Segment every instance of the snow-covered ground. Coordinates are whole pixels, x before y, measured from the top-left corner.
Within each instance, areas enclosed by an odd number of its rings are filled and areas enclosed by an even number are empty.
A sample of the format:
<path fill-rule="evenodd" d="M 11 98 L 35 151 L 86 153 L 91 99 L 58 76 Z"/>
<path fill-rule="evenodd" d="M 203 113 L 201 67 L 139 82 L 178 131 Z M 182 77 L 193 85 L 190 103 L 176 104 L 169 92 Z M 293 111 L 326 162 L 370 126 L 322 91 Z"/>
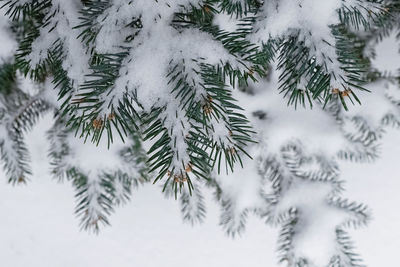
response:
<path fill-rule="evenodd" d="M 106 228 L 96 236 L 79 230 L 78 221 L 74 216 L 74 193 L 70 185 L 60 184 L 50 178 L 45 162 L 48 145 L 43 136 L 51 118 L 47 115 L 28 137 L 29 145 L 33 155 L 33 167 L 34 175 L 28 185 L 15 187 L 7 184 L 3 173 L 0 174 L 0 266 L 11 267 L 69 267 L 92 266 L 101 267 L 116 266 L 120 267 L 197 266 L 217 266 L 221 267 L 250 266 L 264 266 L 273 267 L 277 266 L 276 248 L 277 230 L 265 225 L 262 221 L 256 218 L 251 218 L 248 223 L 246 232 L 240 237 L 233 239 L 226 236 L 218 225 L 218 208 L 208 195 L 208 215 L 205 223 L 194 227 L 182 223 L 178 202 L 172 199 L 165 200 L 158 186 L 149 184 L 138 190 L 130 203 L 119 209 L 111 218 L 112 226 Z M 400 162 L 400 132 L 391 131 L 386 135 L 381 158 L 374 164 L 358 164 L 342 162 L 342 176 L 347 182 L 347 196 L 369 205 L 373 211 L 373 219 L 369 226 L 352 232 L 357 248 L 369 267 L 395 266 L 398 260 L 397 252 L 400 247 L 400 216 L 398 205 L 400 201 Z"/>

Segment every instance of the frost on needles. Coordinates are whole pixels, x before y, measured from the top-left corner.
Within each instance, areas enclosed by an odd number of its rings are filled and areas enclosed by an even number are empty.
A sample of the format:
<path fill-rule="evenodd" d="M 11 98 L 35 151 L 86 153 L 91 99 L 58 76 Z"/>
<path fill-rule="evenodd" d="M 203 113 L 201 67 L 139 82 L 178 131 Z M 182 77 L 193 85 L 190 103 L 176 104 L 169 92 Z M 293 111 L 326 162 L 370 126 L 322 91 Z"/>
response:
<path fill-rule="evenodd" d="M 162 181 L 163 193 L 179 197 L 184 220 L 194 224 L 203 221 L 206 211 L 202 190 L 214 190 L 215 200 L 221 204 L 221 225 L 229 235 L 239 234 L 244 230 L 248 214 L 253 213 L 272 225 L 279 225 L 282 231 L 278 241 L 279 260 L 290 266 L 362 266 L 362 262 L 353 249 L 346 229 L 350 226 L 364 225 L 370 217 L 367 206 L 346 199 L 341 195 L 344 189 L 337 160 L 344 159 L 359 162 L 373 161 L 379 154 L 379 145 L 385 126 L 400 126 L 399 72 L 387 73 L 374 66 L 375 48 L 385 37 L 399 34 L 399 1 L 357 0 L 108 0 L 0 0 L 2 44 L 0 58 L 0 144 L 2 161 L 11 184 L 26 183 L 30 175 L 29 153 L 23 138 L 45 111 L 54 114 L 54 124 L 46 135 L 50 143 L 49 159 L 55 179 L 70 181 L 76 189 L 77 211 L 83 228 L 97 232 L 101 224 L 109 224 L 109 215 L 120 204 L 131 198 L 132 190 L 144 183 Z"/>

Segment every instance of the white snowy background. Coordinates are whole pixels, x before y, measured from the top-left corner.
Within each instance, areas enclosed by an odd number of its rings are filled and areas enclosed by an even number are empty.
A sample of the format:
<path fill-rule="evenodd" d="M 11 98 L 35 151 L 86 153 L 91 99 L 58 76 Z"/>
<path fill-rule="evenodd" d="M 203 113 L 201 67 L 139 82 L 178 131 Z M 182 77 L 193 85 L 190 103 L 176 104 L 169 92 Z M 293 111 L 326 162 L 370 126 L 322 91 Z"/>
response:
<path fill-rule="evenodd" d="M 112 226 L 104 228 L 98 236 L 79 230 L 78 221 L 74 216 L 74 192 L 69 184 L 59 184 L 49 176 L 46 156 L 48 145 L 43 137 L 44 132 L 50 123 L 52 117 L 46 116 L 27 138 L 33 155 L 33 169 L 34 175 L 28 185 L 14 187 L 7 184 L 3 172 L 0 176 L 0 266 L 11 267 L 49 267 L 94 266 L 99 267 L 116 266 L 121 267 L 136 266 L 145 267 L 172 266 L 176 267 L 219 266 L 223 267 L 248 266 L 278 266 L 275 255 L 277 230 L 267 226 L 257 218 L 250 218 L 246 232 L 240 237 L 234 239 L 227 237 L 218 225 L 218 207 L 208 194 L 208 215 L 204 224 L 193 227 L 182 223 L 178 202 L 172 199 L 165 200 L 157 185 L 148 184 L 138 190 L 130 203 L 118 209 L 111 219 Z M 400 215 L 399 211 L 400 169 L 399 159 L 400 151 L 400 132 L 389 131 L 382 147 L 382 157 L 374 163 L 368 164 L 341 163 L 342 176 L 346 177 L 347 196 L 369 205 L 373 211 L 373 219 L 367 227 L 355 230 L 351 233 L 359 251 L 369 267 L 396 266 L 400 244 Z"/>
<path fill-rule="evenodd" d="M 48 175 L 50 167 L 47 162 L 48 144 L 44 136 L 53 119 L 49 115 L 44 117 L 27 137 L 32 157 L 33 176 L 27 185 L 14 187 L 7 184 L 4 173 L 0 169 L 0 266 L 11 267 L 75 267 L 86 266 L 106 267 L 110 266 L 125 267 L 131 266 L 146 267 L 170 266 L 179 267 L 216 266 L 220 267 L 251 266 L 277 267 L 276 247 L 278 230 L 266 225 L 258 218 L 250 217 L 245 232 L 234 239 L 228 237 L 218 225 L 219 208 L 208 192 L 207 199 L 207 217 L 205 223 L 193 227 L 182 222 L 179 204 L 173 199 L 164 199 L 159 185 L 148 184 L 136 191 L 128 204 L 118 209 L 111 217 L 111 227 L 104 228 L 98 236 L 79 230 L 78 220 L 74 215 L 74 192 L 70 184 L 59 184 Z M 373 210 L 373 219 L 368 226 L 351 232 L 358 251 L 369 267 L 398 266 L 398 252 L 400 248 L 400 215 L 399 211 L 400 197 L 400 131 L 388 130 L 381 148 L 381 158 L 370 164 L 356 164 L 348 162 L 340 162 L 342 173 L 341 177 L 346 181 L 346 197 L 366 204 Z M 395 44 L 389 40 L 381 45 L 375 65 L 390 72 L 399 66 L 400 58 L 394 58 L 392 51 L 398 49 Z M 1 44 L 0 50 L 6 50 L 8 44 Z"/>

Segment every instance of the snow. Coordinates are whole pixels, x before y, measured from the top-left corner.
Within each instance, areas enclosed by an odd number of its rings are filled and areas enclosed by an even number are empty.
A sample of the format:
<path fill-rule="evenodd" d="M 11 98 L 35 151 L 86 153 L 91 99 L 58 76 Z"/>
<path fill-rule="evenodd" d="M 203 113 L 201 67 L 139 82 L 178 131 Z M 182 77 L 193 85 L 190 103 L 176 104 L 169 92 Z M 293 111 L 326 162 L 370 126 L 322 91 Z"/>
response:
<path fill-rule="evenodd" d="M 330 84 L 331 88 L 343 88 L 342 79 L 348 79 L 345 71 L 341 68 L 335 46 L 336 40 L 332 32 L 332 26 L 340 24 L 339 9 L 345 9 L 352 10 L 356 8 L 366 20 L 371 19 L 371 16 L 368 11 L 379 13 L 379 3 L 372 3 L 364 1 L 354 0 L 326 0 L 322 1 L 318 0 L 273 0 L 269 1 L 264 1 L 260 14 L 257 14 L 257 19 L 253 33 L 249 38 L 252 42 L 266 43 L 270 40 L 275 40 L 279 38 L 288 38 L 294 36 L 298 36 L 299 41 L 303 41 L 305 46 L 309 48 L 312 54 L 315 58 L 317 64 L 323 66 L 331 76 Z"/>
<path fill-rule="evenodd" d="M 156 267 L 163 266 L 185 267 L 189 264 L 194 267 L 199 266 L 219 266 L 224 267 L 257 266 L 283 267 L 276 264 L 276 252 L 277 229 L 266 226 L 261 220 L 250 216 L 247 223 L 247 229 L 244 234 L 233 239 L 226 236 L 218 225 L 218 208 L 209 193 L 205 194 L 208 211 L 205 223 L 194 227 L 182 223 L 178 203 L 173 199 L 165 200 L 158 186 L 149 184 L 134 193 L 132 200 L 125 206 L 117 210 L 111 219 L 112 226 L 104 229 L 98 236 L 79 231 L 78 220 L 73 216 L 74 204 L 74 191 L 69 184 L 59 184 L 51 178 L 48 172 L 49 166 L 45 164 L 48 144 L 43 138 L 44 132 L 50 125 L 50 117 L 45 117 L 29 136 L 29 147 L 32 151 L 34 175 L 28 185 L 15 187 L 7 184 L 3 172 L 0 176 L 0 254 L 2 265 L 20 267 L 30 266 L 34 267 L 73 266 L 79 267 L 96 266 L 100 267 L 115 266 L 123 267 L 134 266 Z M 397 262 L 397 252 L 400 245 L 400 215 L 397 211 L 400 198 L 398 193 L 400 166 L 395 164 L 400 152 L 400 146 L 394 146 L 398 141 L 398 132 L 389 131 L 385 138 L 381 158 L 374 163 L 359 165 L 341 161 L 342 176 L 346 178 L 346 196 L 363 202 L 369 205 L 373 211 L 373 219 L 368 227 L 350 231 L 360 253 L 369 267 L 391 266 Z"/>
<path fill-rule="evenodd" d="M 224 190 L 223 194 L 227 194 L 226 197 L 230 197 L 235 203 L 235 208 L 239 214 L 240 213 L 247 208 L 251 208 L 255 206 L 261 206 L 264 204 L 259 191 L 260 185 L 262 184 L 261 177 L 255 170 L 257 169 L 256 161 L 248 158 L 245 158 L 243 163 L 246 168 L 242 168 L 239 164 L 235 166 L 234 171 L 234 175 L 230 172 L 226 172 L 222 171 L 220 175 L 217 176 L 217 182 Z"/>
<path fill-rule="evenodd" d="M 400 91 L 395 80 L 379 80 L 377 81 L 366 85 L 365 88 L 373 93 L 359 91 L 357 95 L 361 101 L 362 105 L 349 106 L 348 116 L 360 116 L 364 117 L 372 128 L 377 129 L 382 121 L 383 115 L 392 114 L 399 117 L 400 111 L 397 104 L 400 99 Z M 394 77 L 400 73 L 399 63 L 400 61 L 400 43 L 396 36 L 396 31 L 392 31 L 388 37 L 382 39 L 382 41 L 378 42 L 374 48 L 374 53 L 375 55 L 372 60 L 372 67 L 377 70 L 385 76 L 390 77 Z"/>
<path fill-rule="evenodd" d="M 251 119 L 256 131 L 260 134 L 261 138 L 267 145 L 267 149 L 269 153 L 278 153 L 283 145 L 291 141 L 298 140 L 306 144 L 309 151 L 318 151 L 328 156 L 336 155 L 338 147 L 343 147 L 346 143 L 340 130 L 337 126 L 334 118 L 319 106 L 315 106 L 313 109 L 301 107 L 296 108 L 292 105 L 288 106 L 287 101 L 279 92 L 278 87 L 278 72 L 273 72 L 271 76 L 268 80 L 261 80 L 260 83 L 252 85 L 255 96 L 240 92 L 239 90 L 234 91 L 234 97 L 239 100 L 239 104 L 245 109 L 246 116 Z M 257 111 L 262 111 L 266 113 L 266 120 L 257 120 L 252 113 Z M 310 136 L 310 132 L 316 133 Z M 323 148 L 320 144 L 324 144 Z"/>
<path fill-rule="evenodd" d="M 323 1 L 315 0 L 302 0 L 298 1 L 288 0 L 275 0 L 271 1 L 265 1 L 262 13 L 260 16 L 262 19 L 256 25 L 256 32 L 251 39 L 261 42 L 266 42 L 271 39 L 294 36 L 299 33 L 299 40 L 305 40 L 305 46 L 311 48 L 316 57 L 317 64 L 326 63 L 328 73 L 335 73 L 345 77 L 343 72 L 339 67 L 340 65 L 337 60 L 336 52 L 334 47 L 335 39 L 331 31 L 330 25 L 335 25 L 339 23 L 339 18 L 337 11 L 342 5 L 342 0 L 327 0 Z M 332 61 L 324 60 L 329 57 Z"/>
<path fill-rule="evenodd" d="M 100 45 L 99 52 L 115 52 L 116 48 L 124 46 L 132 49 L 122 63 L 123 67 L 119 70 L 120 77 L 116 80 L 112 93 L 106 92 L 99 98 L 105 101 L 102 112 L 107 114 L 110 101 L 116 107 L 125 94 L 135 94 L 144 111 L 149 112 L 152 108 L 163 107 L 169 103 L 170 94 L 176 84 L 170 81 L 172 78 L 167 76 L 177 64 L 181 69 L 187 83 L 196 85 L 194 89 L 195 96 L 194 100 L 199 102 L 206 94 L 204 88 L 200 85 L 204 83 L 199 74 L 200 70 L 199 63 L 205 63 L 214 65 L 222 63 L 230 63 L 233 67 L 241 70 L 245 69 L 234 56 L 230 55 L 224 48 L 221 43 L 217 42 L 211 35 L 196 29 L 177 30 L 170 25 L 174 13 L 190 5 L 198 6 L 198 2 L 191 0 L 168 1 L 128 0 L 121 0 L 115 2 L 99 19 L 99 25 L 109 24 L 101 28 L 95 42 Z M 112 38 L 125 22 L 131 21 L 132 17 L 141 18 L 142 28 L 137 33 L 132 42 L 123 42 L 124 32 L 120 32 L 120 38 Z M 170 117 L 174 116 L 176 109 L 170 111 Z M 124 12 L 118 12 L 118 16 L 114 15 L 117 9 Z"/>
<path fill-rule="evenodd" d="M 186 29 L 178 29 L 171 24 L 173 16 L 177 12 L 190 5 L 197 7 L 200 2 L 189 0 L 170 1 L 126 0 L 115 1 L 97 20 L 99 33 L 96 37 L 96 44 L 100 44 L 98 52 L 109 52 L 122 51 L 122 47 L 129 48 L 127 56 L 123 58 L 118 77 L 113 85 L 98 96 L 103 105 L 99 108 L 100 116 L 116 112 L 116 108 L 124 97 L 134 95 L 140 106 L 134 103 L 137 112 L 149 112 L 158 108 L 164 109 L 159 118 L 170 134 L 171 140 L 170 146 L 174 153 L 170 169 L 178 172 L 190 162 L 187 147 L 187 134 L 189 130 L 189 125 L 197 123 L 183 116 L 187 99 L 193 97 L 191 101 L 203 103 L 207 96 L 204 86 L 205 82 L 202 76 L 201 64 L 218 65 L 224 65 L 228 63 L 233 68 L 243 72 L 248 68 L 225 49 L 222 44 L 209 34 L 194 28 Z M 119 28 L 126 27 L 126 23 L 132 21 L 132 17 L 141 19 L 141 27 L 130 42 L 125 42 L 126 31 Z M 213 120 L 209 123 L 215 131 L 212 135 L 225 143 L 229 138 L 229 130 L 222 131 L 217 122 Z M 189 94 L 180 92 L 184 83 L 191 86 Z M 121 10 L 116 16 L 117 10 Z M 113 38 L 116 34 L 119 38 Z"/>
<path fill-rule="evenodd" d="M 188 75 L 187 82 L 190 84 L 196 83 L 195 91 L 196 95 L 195 100 L 199 100 L 201 95 L 205 96 L 204 90 L 200 85 L 202 81 L 196 74 L 199 70 L 199 65 L 192 60 L 198 60 L 209 64 L 230 63 L 236 68 L 244 68 L 236 62 L 234 57 L 228 54 L 221 44 L 211 38 L 208 34 L 195 30 L 187 30 L 179 33 L 170 27 L 155 27 L 148 33 L 138 35 L 135 40 L 138 44 L 128 57 L 124 61 L 123 65 L 127 65 L 120 70 L 120 77 L 117 79 L 115 88 L 111 95 L 115 96 L 114 103 L 118 102 L 127 89 L 130 92 L 137 92 L 137 97 L 145 111 L 149 111 L 152 107 L 162 107 L 168 103 L 170 93 L 173 89 L 174 85 L 167 76 L 175 64 L 184 65 L 183 72 Z M 111 99 L 108 94 L 104 99 Z M 160 100 L 155 102 L 156 99 Z"/>
<path fill-rule="evenodd" d="M 165 114 L 165 125 L 167 129 L 171 129 L 170 132 L 171 139 L 170 142 L 170 146 L 174 148 L 176 152 L 173 156 L 172 165 L 170 166 L 176 167 L 176 171 L 182 168 L 182 163 L 185 165 L 189 163 L 190 159 L 188 153 L 188 146 L 185 138 L 189 133 L 190 125 L 186 116 L 184 112 L 178 112 L 180 104 L 178 100 L 171 94 L 168 103 Z"/>
<path fill-rule="evenodd" d="M 349 106 L 348 116 L 361 116 L 366 119 L 369 125 L 374 129 L 378 129 L 382 121 L 383 115 L 392 114 L 396 116 L 396 117 L 400 115 L 400 111 L 398 107 L 390 101 L 389 97 L 398 95 L 400 90 L 396 84 L 392 82 L 385 80 L 380 80 L 373 83 L 366 85 L 365 88 L 372 92 L 367 92 L 365 91 L 357 93 L 357 97 L 358 96 L 362 104 L 360 105 L 353 105 Z"/>
<path fill-rule="evenodd" d="M 300 218 L 295 230 L 298 234 L 294 237 L 293 244 L 296 256 L 310 259 L 312 263 L 318 266 L 327 266 L 331 256 L 335 254 L 336 244 L 331 241 L 335 239 L 335 228 L 343 222 L 343 211 L 334 208 L 326 204 L 326 199 L 332 189 L 330 185 L 325 183 L 312 183 L 308 181 L 302 181 L 285 193 L 286 195 L 278 206 L 282 212 L 288 209 L 294 205 L 301 207 L 300 214 Z"/>
<path fill-rule="evenodd" d="M 70 134 L 67 139 L 67 143 L 70 147 L 71 153 L 68 157 L 67 161 L 68 165 L 77 167 L 88 172 L 96 172 L 96 170 L 109 172 L 113 172 L 119 169 L 125 169 L 126 165 L 120 159 L 119 154 L 122 149 L 130 145 L 131 142 L 124 143 L 117 137 L 115 141 L 112 146 L 108 149 L 107 138 L 102 138 L 99 144 L 94 144 L 90 142 L 84 143 L 83 138 L 78 138 L 73 135 L 75 134 Z"/>
<path fill-rule="evenodd" d="M 59 41 L 61 42 L 62 46 L 64 59 L 62 62 L 62 67 L 68 74 L 68 76 L 75 85 L 81 84 L 84 80 L 89 68 L 89 58 L 81 41 L 78 37 L 79 31 L 71 31 L 71 28 L 79 25 L 79 12 L 82 6 L 81 2 L 76 0 L 70 1 L 57 0 L 52 2 L 52 6 L 49 12 L 49 20 L 48 24 L 40 29 L 40 35 L 32 44 L 32 51 L 26 58 L 26 59 L 34 70 L 38 64 L 42 64 L 48 55 L 48 50 L 54 49 Z M 54 13 L 54 18 L 50 15 Z"/>
<path fill-rule="evenodd" d="M 233 32 L 237 30 L 238 28 L 238 20 L 232 15 L 230 15 L 224 12 L 222 12 L 214 16 L 213 23 L 213 24 L 219 27 L 219 29 L 224 30 L 228 32 Z"/>
<path fill-rule="evenodd" d="M 111 219 L 112 227 L 105 228 L 98 236 L 79 231 L 78 221 L 74 216 L 74 192 L 70 184 L 60 184 L 53 180 L 48 173 L 49 165 L 43 164 L 46 160 L 46 154 L 49 145 L 42 136 L 50 124 L 50 116 L 46 116 L 29 136 L 29 147 L 33 152 L 33 168 L 35 175 L 27 186 L 15 187 L 6 184 L 3 172 L 0 176 L 0 211 L 2 215 L 0 222 L 0 254 L 2 265 L 15 267 L 32 266 L 48 267 L 57 266 L 63 267 L 72 266 L 80 267 L 95 266 L 103 267 L 110 266 L 144 266 L 148 267 L 169 266 L 187 266 L 188 262 L 192 266 L 230 266 L 237 267 L 245 265 L 251 257 L 254 261 L 253 266 L 265 266 L 266 262 L 275 263 L 274 244 L 276 232 L 268 227 L 260 220 L 249 219 L 249 228 L 245 236 L 234 241 L 226 236 L 218 225 L 218 209 L 209 192 L 206 196 L 208 206 L 208 216 L 204 224 L 193 227 L 182 222 L 178 200 L 164 198 L 159 186 L 148 184 L 134 193 L 131 201 L 117 211 Z"/>
<path fill-rule="evenodd" d="M 4 60 L 6 60 L 13 56 L 13 54 L 17 47 L 17 44 L 12 37 L 12 35 L 6 27 L 7 25 L 8 27 L 8 21 L 4 15 L 5 10 L 1 9 L 0 12 L 0 36 L 2 36 L 1 40 L 0 59 L 0 64 L 4 63 Z"/>
<path fill-rule="evenodd" d="M 263 7 L 263 15 L 267 19 L 262 22 L 266 32 L 260 33 L 256 33 L 261 37 L 266 38 L 273 37 L 271 38 L 280 37 L 286 35 L 288 31 L 292 31 L 296 29 L 308 30 L 321 36 L 330 36 L 330 31 L 329 26 L 339 23 L 339 19 L 336 12 L 340 8 L 342 4 L 340 0 L 329 0 L 325 1 L 311 0 L 305 0 L 295 1 L 287 0 L 281 1 L 276 0 L 272 1 L 267 1 Z M 314 14 L 311 17 L 310 14 Z"/>
<path fill-rule="evenodd" d="M 374 163 L 359 166 L 351 164 L 347 162 L 342 162 L 341 165 L 343 175 L 346 179 L 346 195 L 358 200 L 370 206 L 372 210 L 372 219 L 366 228 L 362 228 L 350 232 L 351 236 L 356 242 L 356 246 L 362 255 L 367 265 L 371 267 L 380 266 L 392 266 L 396 264 L 397 251 L 400 246 L 400 231 L 398 226 L 400 225 L 400 215 L 398 211 L 398 203 L 400 203 L 400 196 L 398 192 L 400 185 L 400 181 L 399 177 L 400 169 L 398 162 L 398 156 L 400 152 L 399 139 L 399 131 L 389 130 L 383 143 L 381 158 Z"/>
<path fill-rule="evenodd" d="M 386 75 L 393 75 L 400 74 L 400 69 L 399 65 L 400 59 L 400 41 L 396 38 L 397 34 L 397 31 L 392 31 L 389 36 L 390 37 L 385 38 L 375 46 L 375 51 L 378 52 L 372 60 L 372 65 Z"/>

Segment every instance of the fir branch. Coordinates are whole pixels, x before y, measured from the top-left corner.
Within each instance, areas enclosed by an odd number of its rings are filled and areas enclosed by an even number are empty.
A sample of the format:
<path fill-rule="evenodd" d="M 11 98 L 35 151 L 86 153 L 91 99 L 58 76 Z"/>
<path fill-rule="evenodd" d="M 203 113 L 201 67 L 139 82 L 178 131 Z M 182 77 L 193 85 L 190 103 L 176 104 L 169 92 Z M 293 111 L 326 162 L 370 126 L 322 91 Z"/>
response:
<path fill-rule="evenodd" d="M 18 89 L 15 85 L 11 88 L 12 92 L 4 98 L 4 96 L 0 94 L 0 112 L 1 116 L 0 131 L 0 145 L 1 155 L 9 182 L 13 184 L 26 182 L 27 176 L 31 174 L 31 170 L 29 164 L 29 152 L 26 146 L 24 138 L 24 134 L 34 126 L 42 114 L 48 110 L 49 106 L 42 100 L 40 98 L 30 97 Z"/>

